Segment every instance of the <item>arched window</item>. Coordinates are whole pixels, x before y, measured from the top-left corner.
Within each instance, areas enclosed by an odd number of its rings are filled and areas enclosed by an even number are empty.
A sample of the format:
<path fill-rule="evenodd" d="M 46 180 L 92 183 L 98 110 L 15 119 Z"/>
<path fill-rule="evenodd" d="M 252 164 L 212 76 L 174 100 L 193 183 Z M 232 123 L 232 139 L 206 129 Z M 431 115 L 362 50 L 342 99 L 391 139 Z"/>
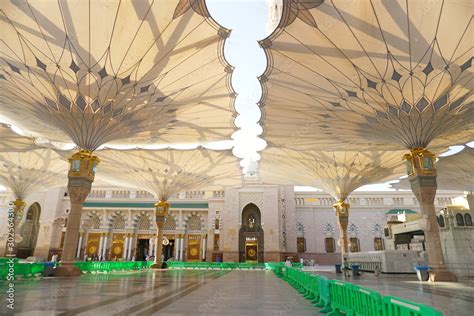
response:
<path fill-rule="evenodd" d="M 92 228 L 94 229 L 98 229 L 100 228 L 101 220 L 99 216 L 95 214 L 90 214 L 89 217 L 92 223 Z M 67 226 L 67 225 L 68 224 L 64 225 Z"/>
<path fill-rule="evenodd" d="M 458 213 L 457 212 L 456 217 L 457 226 L 463 226 L 465 225 L 464 220 L 464 218 L 462 214 Z"/>
<path fill-rule="evenodd" d="M 34 216 L 34 209 L 30 208 L 28 212 L 27 213 L 26 220 L 33 220 Z"/>
<path fill-rule="evenodd" d="M 303 237 L 297 237 L 297 252 L 302 253 L 306 251 L 306 245 L 305 238 Z"/>
<path fill-rule="evenodd" d="M 471 215 L 467 213 L 464 215 L 465 225 L 468 226 L 473 226 L 472 219 Z"/>
<path fill-rule="evenodd" d="M 219 228 L 219 220 L 217 217 L 215 220 L 215 225 L 214 225 L 216 230 L 220 229 Z"/>
<path fill-rule="evenodd" d="M 351 237 L 350 240 L 350 252 L 359 252 L 360 250 L 360 243 L 358 238 L 356 237 Z"/>
<path fill-rule="evenodd" d="M 117 215 L 114 220 L 113 223 L 113 229 L 125 229 L 125 218 L 121 215 Z"/>
<path fill-rule="evenodd" d="M 164 230 L 167 231 L 172 231 L 176 230 L 176 221 L 174 217 L 170 214 L 169 213 L 164 224 Z"/>
<path fill-rule="evenodd" d="M 139 219 L 137 224 L 138 228 L 138 230 L 150 230 L 150 226 L 151 226 L 150 220 L 145 214 L 141 215 Z"/>
<path fill-rule="evenodd" d="M 384 250 L 384 246 L 383 239 L 379 237 L 375 237 L 377 238 L 374 238 L 374 250 L 376 251 L 380 251 Z"/>
<path fill-rule="evenodd" d="M 200 231 L 201 229 L 201 219 L 196 215 L 191 215 L 193 216 L 189 217 L 187 224 L 188 224 L 188 230 L 193 231 Z"/>
<path fill-rule="evenodd" d="M 443 215 L 439 215 L 437 218 L 438 223 L 440 227 L 445 227 L 445 222 L 444 217 Z"/>
<path fill-rule="evenodd" d="M 325 247 L 326 253 L 334 253 L 335 251 L 335 242 L 334 238 L 330 237 L 326 238 L 325 239 Z"/>

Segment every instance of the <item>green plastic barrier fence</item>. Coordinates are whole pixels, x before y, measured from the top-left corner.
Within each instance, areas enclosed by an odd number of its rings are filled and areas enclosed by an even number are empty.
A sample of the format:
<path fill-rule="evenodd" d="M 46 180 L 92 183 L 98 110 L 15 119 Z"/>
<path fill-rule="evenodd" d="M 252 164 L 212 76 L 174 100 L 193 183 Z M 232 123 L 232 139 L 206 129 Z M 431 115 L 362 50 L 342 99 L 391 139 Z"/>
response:
<path fill-rule="evenodd" d="M 332 312 L 327 315 L 330 316 L 334 316 L 341 315 L 342 312 L 345 315 L 351 316 L 355 315 L 353 307 L 353 300 L 354 296 L 353 285 L 349 283 L 336 280 L 330 280 L 330 301 Z"/>
<path fill-rule="evenodd" d="M 13 267 L 14 279 L 22 278 L 26 278 L 38 276 L 43 274 L 44 268 L 43 263 L 19 263 L 17 258 L 14 263 Z M 9 272 L 10 266 L 7 260 L 3 260 L 0 263 L 0 279 L 7 279 Z"/>
<path fill-rule="evenodd" d="M 307 282 L 305 286 L 306 294 L 305 292 L 304 298 L 305 298 L 311 301 L 316 301 L 314 300 L 319 299 L 319 291 L 318 282 L 316 276 L 309 274 L 308 273 L 308 278 Z"/>
<path fill-rule="evenodd" d="M 325 276 L 311 274 L 292 267 L 292 268 L 287 267 L 283 264 L 277 265 L 267 265 L 275 274 L 285 280 L 307 299 L 317 307 L 322 308 L 319 313 L 329 313 L 328 316 L 344 315 L 355 316 L 439 316 L 443 314 L 433 308 L 428 306 L 389 296 L 382 298 L 380 294 L 374 290 L 355 285 L 350 283 L 337 280 L 328 280 Z"/>
<path fill-rule="evenodd" d="M 329 312 L 331 311 L 331 307 L 330 286 L 330 282 L 326 277 L 319 275 L 316 276 L 316 277 L 318 281 L 319 293 L 319 299 L 315 306 L 321 308 L 320 312 L 325 313 Z"/>
<path fill-rule="evenodd" d="M 354 296 L 353 301 L 353 306 L 355 311 L 355 315 L 377 316 L 381 315 L 382 307 L 382 298 L 380 294 L 374 290 L 355 285 L 353 285 Z"/>
<path fill-rule="evenodd" d="M 431 307 L 421 304 L 415 303 L 395 297 L 389 296 L 385 296 L 382 300 L 382 315 L 385 316 L 442 316 L 442 313 L 438 311 Z"/>

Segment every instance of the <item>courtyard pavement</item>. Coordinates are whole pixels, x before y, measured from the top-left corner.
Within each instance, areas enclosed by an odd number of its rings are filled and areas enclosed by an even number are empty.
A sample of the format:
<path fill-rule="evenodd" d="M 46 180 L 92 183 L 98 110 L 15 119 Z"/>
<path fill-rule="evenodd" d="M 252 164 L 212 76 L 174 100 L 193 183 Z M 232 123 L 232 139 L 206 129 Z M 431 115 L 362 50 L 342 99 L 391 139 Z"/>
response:
<path fill-rule="evenodd" d="M 292 287 L 269 271 L 230 271 L 194 270 L 146 270 L 146 271 L 83 275 L 77 278 L 51 278 L 23 280 L 16 282 L 15 291 L 15 315 L 163 315 L 167 316 L 190 315 L 318 315 L 317 309 L 299 295 Z M 391 295 L 434 306 L 446 315 L 471 315 L 474 308 L 474 287 L 472 282 L 449 283 L 438 283 L 434 284 L 416 281 L 416 277 L 412 275 L 384 275 L 377 277 L 371 274 L 364 274 L 359 277 L 345 279 L 351 282 L 375 289 L 384 295 Z M 311 272 L 325 275 L 332 279 L 337 278 L 345 280 L 343 276 L 334 273 L 332 267 L 315 267 Z M 4 308 L 6 285 L 4 281 L 0 286 L 0 295 L 2 303 L 0 315 L 7 315 Z"/>

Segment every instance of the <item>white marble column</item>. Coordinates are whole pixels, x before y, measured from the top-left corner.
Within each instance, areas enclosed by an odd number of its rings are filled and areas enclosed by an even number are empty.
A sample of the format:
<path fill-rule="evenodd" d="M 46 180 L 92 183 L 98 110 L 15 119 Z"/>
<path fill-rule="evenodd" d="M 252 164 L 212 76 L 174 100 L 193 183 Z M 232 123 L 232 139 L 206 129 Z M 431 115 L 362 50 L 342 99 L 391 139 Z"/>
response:
<path fill-rule="evenodd" d="M 103 259 L 105 260 L 105 256 L 107 248 L 108 237 L 107 233 L 104 237 L 103 247 L 102 248 L 102 252 L 101 254 Z"/>
<path fill-rule="evenodd" d="M 178 260 L 183 261 L 184 259 L 184 239 L 182 236 L 180 246 L 180 259 Z"/>
<path fill-rule="evenodd" d="M 201 256 L 204 261 L 206 258 L 206 241 L 207 241 L 205 236 L 203 236 L 202 243 L 201 248 L 202 246 L 202 256 Z"/>
<path fill-rule="evenodd" d="M 131 235 L 133 236 L 130 236 L 129 242 L 128 253 L 128 260 L 132 260 L 133 255 L 132 254 L 133 249 L 134 251 L 133 243 L 136 239 L 135 240 L 135 235 Z"/>
<path fill-rule="evenodd" d="M 83 255 L 84 256 L 86 255 L 87 251 L 87 244 L 89 236 L 89 232 L 88 230 L 84 232 L 83 239 L 81 247 Z"/>
<path fill-rule="evenodd" d="M 101 255 L 104 241 L 104 237 L 103 233 L 100 234 L 99 245 L 99 249 L 97 253 L 97 256 Z"/>
<path fill-rule="evenodd" d="M 150 241 L 150 255 L 154 257 L 157 252 L 157 245 L 156 238 L 151 238 Z"/>
<path fill-rule="evenodd" d="M 174 257 L 175 261 L 178 261 L 179 259 L 179 246 L 180 240 L 179 235 L 175 235 L 174 252 Z"/>
<path fill-rule="evenodd" d="M 125 237 L 124 243 L 124 247 L 122 255 L 122 259 L 125 261 L 127 261 L 128 244 L 129 240 L 129 236 L 127 234 Z"/>
<path fill-rule="evenodd" d="M 81 232 L 79 236 L 79 238 L 77 248 L 76 258 L 80 258 L 80 255 L 82 247 L 83 233 Z"/>

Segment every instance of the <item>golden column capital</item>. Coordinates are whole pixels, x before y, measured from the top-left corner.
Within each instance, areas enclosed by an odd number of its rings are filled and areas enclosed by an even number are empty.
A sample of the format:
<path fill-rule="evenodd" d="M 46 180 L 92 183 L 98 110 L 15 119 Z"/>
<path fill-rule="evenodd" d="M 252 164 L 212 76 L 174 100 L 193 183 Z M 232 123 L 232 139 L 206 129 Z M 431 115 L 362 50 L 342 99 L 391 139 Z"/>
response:
<path fill-rule="evenodd" d="M 424 176 L 422 175 L 436 176 L 436 170 L 434 165 L 436 157 L 436 155 L 429 151 L 423 148 L 412 148 L 409 154 L 405 154 L 404 158 L 406 161 L 407 175 L 412 176 Z"/>
<path fill-rule="evenodd" d="M 17 209 L 23 208 L 26 204 L 24 200 L 19 198 L 17 198 L 13 203 Z"/>
<path fill-rule="evenodd" d="M 155 203 L 155 220 L 157 224 L 159 224 L 163 223 L 165 219 L 168 214 L 170 205 L 167 201 L 162 201 L 160 200 L 159 202 Z"/>
<path fill-rule="evenodd" d="M 24 208 L 26 204 L 24 200 L 19 198 L 17 198 L 14 202 L 13 200 L 14 208 L 15 221 L 19 221 L 22 219 L 23 215 Z"/>
<path fill-rule="evenodd" d="M 70 164 L 70 168 L 69 170 L 68 177 L 77 177 L 86 178 L 91 181 L 95 180 L 94 179 L 97 166 L 101 160 L 97 156 L 93 155 L 91 151 L 82 149 L 71 156 L 68 160 Z"/>
<path fill-rule="evenodd" d="M 340 200 L 334 204 L 333 205 L 334 208 L 336 212 L 337 217 L 342 218 L 348 218 L 349 216 L 349 212 L 350 204 L 345 202 L 343 201 L 345 200 Z"/>

